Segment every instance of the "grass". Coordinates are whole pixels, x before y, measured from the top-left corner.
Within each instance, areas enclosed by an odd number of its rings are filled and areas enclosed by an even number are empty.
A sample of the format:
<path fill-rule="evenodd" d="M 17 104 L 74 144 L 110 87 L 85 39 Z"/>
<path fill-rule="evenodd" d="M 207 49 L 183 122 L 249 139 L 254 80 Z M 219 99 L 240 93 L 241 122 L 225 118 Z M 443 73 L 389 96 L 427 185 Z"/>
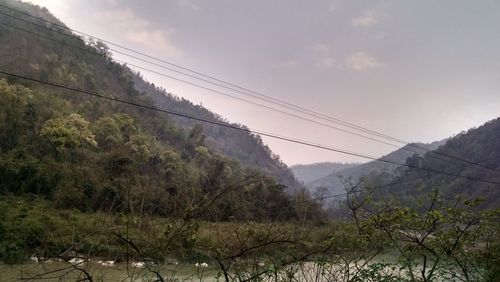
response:
<path fill-rule="evenodd" d="M 227 256 L 246 248 L 272 241 L 300 241 L 300 247 L 303 252 L 315 246 L 316 242 L 329 236 L 333 228 L 337 228 L 333 224 L 314 227 L 288 223 L 226 222 L 209 222 L 194 220 L 187 221 L 175 219 L 148 216 L 141 218 L 134 215 L 102 213 L 83 213 L 76 210 L 63 210 L 52 207 L 50 202 L 36 198 L 4 197 L 0 198 L 0 259 L 7 263 L 19 263 L 26 262 L 30 256 L 49 257 L 64 256 L 62 257 L 80 256 L 121 261 L 128 259 L 153 259 L 161 262 L 175 259 L 179 261 L 193 262 L 212 260 L 214 255 Z M 280 251 L 297 251 L 297 249 L 283 249 L 281 244 L 277 243 L 258 250 L 262 252 L 276 249 Z"/>

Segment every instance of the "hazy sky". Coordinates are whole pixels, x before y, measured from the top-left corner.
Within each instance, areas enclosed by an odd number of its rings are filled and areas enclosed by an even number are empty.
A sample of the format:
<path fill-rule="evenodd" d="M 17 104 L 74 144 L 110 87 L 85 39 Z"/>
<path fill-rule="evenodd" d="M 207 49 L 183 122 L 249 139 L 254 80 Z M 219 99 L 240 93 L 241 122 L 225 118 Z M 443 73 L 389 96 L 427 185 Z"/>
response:
<path fill-rule="evenodd" d="M 54 15 L 73 28 L 144 52 L 234 83 L 262 93 L 409 141 L 433 142 L 481 124 L 500 115 L 500 1 L 449 0 L 445 1 L 333 1 L 254 0 L 250 1 L 221 0 L 216 1 L 178 0 L 166 1 L 70 0 L 32 1 L 48 8 Z M 234 122 L 239 122 L 252 128 L 377 156 L 390 152 L 395 148 L 277 113 L 141 71 L 145 78 L 163 86 L 169 91 L 210 109 Z M 288 164 L 307 163 L 322 161 L 365 161 L 358 158 L 263 138 L 266 143 Z M 140 64 L 170 75 L 168 71 L 142 63 Z"/>

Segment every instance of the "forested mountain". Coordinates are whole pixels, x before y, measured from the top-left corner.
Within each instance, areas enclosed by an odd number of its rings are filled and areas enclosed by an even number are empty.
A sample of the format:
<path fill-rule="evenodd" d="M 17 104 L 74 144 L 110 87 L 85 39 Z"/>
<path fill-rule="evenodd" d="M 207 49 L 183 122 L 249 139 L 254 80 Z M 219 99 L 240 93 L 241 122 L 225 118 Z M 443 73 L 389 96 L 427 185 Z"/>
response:
<path fill-rule="evenodd" d="M 217 151 L 221 152 L 225 155 L 235 159 L 245 166 L 259 169 L 262 172 L 276 177 L 279 183 L 289 188 L 289 192 L 299 191 L 302 187 L 296 180 L 291 170 L 280 160 L 279 156 L 274 154 L 258 135 L 252 135 L 245 132 L 223 127 L 217 125 L 204 123 L 203 126 L 203 132 L 206 137 L 205 141 L 208 147 Z M 153 84 L 146 82 L 139 74 L 131 73 L 136 89 L 152 100 L 157 107 L 171 109 L 175 111 L 213 121 L 229 123 L 224 118 L 214 113 L 199 105 L 196 105 L 187 100 L 169 93 L 164 89 Z M 180 117 L 172 116 L 171 119 L 179 126 L 186 129 L 191 128 L 199 122 Z M 247 128 L 243 125 L 231 124 L 243 128 Z"/>
<path fill-rule="evenodd" d="M 297 179 L 302 182 L 306 184 L 318 179 L 322 178 L 328 175 L 338 172 L 342 170 L 360 165 L 359 163 L 350 163 L 328 162 L 323 162 L 319 163 L 316 163 L 304 165 L 300 164 L 298 165 L 294 165 L 290 167 L 294 174 Z"/>
<path fill-rule="evenodd" d="M 292 173 L 282 161 L 263 143 L 259 136 L 236 130 L 208 124 L 202 124 L 204 133 L 207 138 L 207 146 L 239 161 L 245 166 L 258 169 L 264 173 L 276 177 L 279 183 L 288 187 L 292 191 L 296 191 L 303 187 L 294 179 Z M 49 60 L 59 59 L 55 57 L 65 53 L 50 52 L 51 48 L 47 48 L 47 43 L 54 46 L 58 44 L 24 32 L 3 26 L 2 29 L 7 33 L 16 35 L 23 32 L 22 37 L 30 43 L 45 42 L 38 47 L 30 46 L 24 49 L 15 49 L 16 40 L 6 45 L 2 52 L 9 59 L 2 62 L 12 67 L 16 65 L 20 66 L 25 61 L 24 68 L 17 69 L 33 74 L 36 68 L 40 68 L 38 74 L 44 76 L 46 67 L 50 68 L 48 56 L 52 56 Z M 210 120 L 228 123 L 224 118 L 200 106 L 167 92 L 164 88 L 156 86 L 147 82 L 139 75 L 125 67 L 123 76 L 131 76 L 130 87 L 146 97 L 149 97 L 155 106 L 172 109 L 180 112 Z M 56 34 L 45 29 L 37 28 L 18 20 L 6 17 L 5 21 L 9 24 L 40 33 L 44 36 L 75 45 L 82 44 L 77 40 Z M 56 23 L 62 24 L 45 10 L 30 8 L 25 4 L 20 4 L 13 1 L 1 1 L 4 3 L 26 9 L 34 15 Z M 185 118 L 168 117 L 178 126 L 188 129 L 199 123 Z M 99 49 L 98 51 L 104 53 L 109 52 L 101 42 L 89 42 Z M 90 61 L 88 63 L 88 68 L 84 70 L 86 73 L 95 71 Z M 61 28 L 54 26 L 48 26 L 61 32 Z M 73 48 L 59 44 L 58 48 Z M 40 21 L 36 24 L 47 26 L 45 22 Z M 31 58 L 33 62 L 27 63 L 26 58 Z M 85 90 L 99 89 L 94 86 Z M 242 128 L 246 128 L 242 125 L 231 124 Z M 3 40 L 9 40 L 6 36 Z M 11 54 L 13 50 L 17 54 Z M 19 60 L 20 56 L 24 59 Z M 84 65 L 86 62 L 79 63 Z"/>
<path fill-rule="evenodd" d="M 84 211 L 103 211 L 120 212 L 131 209 L 135 214 L 153 214 L 165 216 L 185 216 L 186 212 L 201 209 L 200 203 L 211 197 L 216 197 L 218 201 L 203 210 L 203 218 L 213 220 L 246 219 L 256 220 L 278 217 L 283 220 L 299 218 L 292 196 L 286 194 L 286 186 L 296 189 L 302 187 L 295 180 L 291 172 L 262 142 L 259 137 L 247 132 L 221 128 L 170 117 L 164 114 L 55 87 L 6 75 L 0 75 L 0 194 L 33 195 L 51 200 L 57 207 L 78 209 Z M 4 15 L 0 27 L 0 69 L 110 97 L 116 97 L 148 106 L 164 107 L 203 118 L 225 122 L 221 117 L 144 81 L 125 66 L 113 61 L 105 44 L 74 37 L 68 30 L 27 16 L 6 11 L 25 20 L 35 22 L 38 26 Z M 61 23 L 45 9 L 22 2 L 1 0 L 2 5 L 7 5 L 53 22 Z M 300 207 L 318 211 L 318 206 L 301 196 Z M 321 218 L 320 213 L 309 212 L 310 218 Z"/>
<path fill-rule="evenodd" d="M 394 164 L 376 161 L 371 161 L 367 163 L 343 169 L 307 183 L 305 185 L 314 191 L 319 187 L 326 187 L 331 194 L 340 193 L 345 192 L 346 185 L 355 184 L 358 182 L 361 177 L 375 174 L 386 173 L 392 174 L 399 166 Z M 412 156 L 416 152 L 423 154 L 429 150 L 434 150 L 446 142 L 443 140 L 428 144 L 420 143 L 413 143 L 381 157 L 381 159 L 399 163 L 405 163 L 408 157 Z"/>
<path fill-rule="evenodd" d="M 408 164 L 416 168 L 401 169 L 391 182 L 402 182 L 382 189 L 382 193 L 388 192 L 401 194 L 411 202 L 414 192 L 424 193 L 436 188 L 450 200 L 454 200 L 460 197 L 467 199 L 482 198 L 481 208 L 500 208 L 500 202 L 500 176 L 500 117 L 479 127 L 461 133 L 449 139 L 444 145 L 439 147 L 436 151 L 440 155 L 429 152 L 422 156 L 413 156 L 407 160 Z M 452 174 L 465 176 L 466 178 L 426 171 L 426 169 L 441 171 Z M 408 179 L 414 179 L 411 181 L 404 181 Z M 469 161 L 465 162 L 456 158 Z M 446 155 L 454 157 L 452 158 L 446 157 Z"/>

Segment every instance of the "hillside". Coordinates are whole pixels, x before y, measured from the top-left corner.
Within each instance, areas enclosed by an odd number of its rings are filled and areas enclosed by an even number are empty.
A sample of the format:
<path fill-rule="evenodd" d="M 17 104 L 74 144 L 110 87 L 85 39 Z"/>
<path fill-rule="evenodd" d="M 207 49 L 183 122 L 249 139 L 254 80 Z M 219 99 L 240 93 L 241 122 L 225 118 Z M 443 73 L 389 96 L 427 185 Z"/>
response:
<path fill-rule="evenodd" d="M 420 169 L 410 168 L 403 170 L 391 181 L 396 182 L 406 179 L 415 179 L 387 187 L 384 191 L 392 191 L 410 199 L 412 191 L 428 191 L 437 188 L 451 201 L 459 197 L 469 199 L 478 198 L 482 199 L 482 208 L 500 208 L 500 185 L 486 182 L 500 182 L 500 117 L 479 127 L 461 133 L 449 139 L 446 143 L 435 151 L 447 155 L 454 156 L 480 164 L 484 167 L 445 157 L 446 156 L 428 153 L 423 156 L 413 157 L 407 161 L 413 166 L 462 175 L 472 179 L 468 179 L 436 173 L 428 173 Z M 473 181 L 479 179 L 484 181 Z"/>
<path fill-rule="evenodd" d="M 367 163 L 352 167 L 346 168 L 310 182 L 306 183 L 306 186 L 313 190 L 319 187 L 326 187 L 333 194 L 345 192 L 345 185 L 350 183 L 355 184 L 361 177 L 374 174 L 387 173 L 393 173 L 399 166 L 393 164 L 376 161 L 372 161 Z M 405 163 L 407 158 L 415 154 L 411 151 L 416 151 L 423 154 L 427 151 L 421 148 L 429 150 L 435 150 L 445 142 L 444 140 L 438 141 L 429 144 L 417 143 L 413 143 L 406 146 L 381 157 L 381 159 L 388 160 L 399 163 Z"/>
<path fill-rule="evenodd" d="M 273 154 L 269 147 L 263 143 L 259 135 L 252 135 L 245 132 L 204 123 L 203 126 L 203 132 L 206 137 L 205 143 L 211 148 L 225 155 L 238 160 L 243 165 L 249 167 L 258 169 L 262 172 L 276 177 L 279 183 L 289 188 L 289 192 L 300 190 L 302 187 L 296 180 L 291 170 L 280 160 L 279 156 Z M 164 89 L 147 82 L 139 75 L 135 73 L 131 73 L 136 89 L 152 100 L 155 105 L 160 108 L 165 108 L 213 121 L 228 123 L 224 118 L 204 108 L 178 96 L 169 93 Z M 179 126 L 185 129 L 191 128 L 200 122 L 184 118 L 174 116 L 170 118 Z M 244 128 L 244 126 L 236 124 L 231 125 Z"/>
<path fill-rule="evenodd" d="M 327 162 L 322 162 L 320 163 L 316 163 L 304 165 L 300 164 L 301 165 L 294 165 L 290 167 L 296 178 L 300 181 L 304 183 L 309 183 L 313 181 L 324 177 L 331 174 L 338 172 L 342 170 L 360 165 L 359 163 L 349 163 Z"/>
<path fill-rule="evenodd" d="M 56 81 L 63 82 L 71 82 L 73 86 L 81 86 L 80 88 L 88 90 L 102 90 L 102 85 L 97 85 L 96 77 L 100 76 L 102 71 L 109 71 L 117 66 L 111 66 L 106 62 L 101 60 L 102 69 L 100 69 L 91 53 L 72 50 L 73 48 L 56 43 L 29 33 L 2 26 L 2 35 L 1 42 L 10 42 L 1 46 L 0 53 L 4 59 L 2 64 L 5 68 L 22 72 L 40 78 L 51 78 Z M 279 183 L 294 190 L 299 190 L 301 186 L 294 178 L 292 173 L 268 147 L 264 145 L 259 137 L 245 132 L 201 123 L 207 146 L 229 157 L 236 159 L 244 166 L 258 169 L 264 173 L 276 177 Z M 162 88 L 157 87 L 147 82 L 138 75 L 124 67 L 120 65 L 123 83 L 127 83 L 128 91 L 137 92 L 145 98 L 148 97 L 155 106 L 170 109 L 211 120 L 222 122 L 228 122 L 220 116 L 177 96 L 168 93 Z M 49 31 L 12 18 L 5 18 L 4 21 L 11 25 L 24 29 L 85 49 L 83 41 Z M 52 22 L 61 23 L 46 11 L 13 1 L 3 1 L 0 3 L 12 5 L 18 9 L 23 9 L 37 16 Z M 178 126 L 188 131 L 199 123 L 184 118 L 165 117 Z M 70 80 L 49 75 L 55 64 L 65 64 L 58 71 L 60 77 L 62 73 L 67 73 Z M 105 54 L 109 52 L 104 45 L 98 42 L 91 42 L 98 52 Z M 79 53 L 87 53 L 82 56 L 83 60 L 78 62 L 72 59 L 82 55 Z M 62 33 L 61 28 L 51 27 Z M 48 25 L 44 22 L 38 21 L 37 24 Z M 75 66 L 81 69 L 74 71 Z M 237 124 L 231 124 L 240 127 L 244 127 Z M 106 73 L 101 75 L 106 78 Z M 26 61 L 27 57 L 31 61 Z"/>
<path fill-rule="evenodd" d="M 57 207 L 92 212 L 100 211 L 115 212 L 131 211 L 135 214 L 177 217 L 186 216 L 187 211 L 198 211 L 206 220 L 227 220 L 231 219 L 260 220 L 280 214 L 280 219 L 292 220 L 298 216 L 285 187 L 300 188 L 289 169 L 265 147 L 259 137 L 243 131 L 231 131 L 185 121 L 152 111 L 112 101 L 107 101 L 59 88 L 4 75 L 0 79 L 0 178 L 0 193 L 19 196 L 32 195 L 49 200 Z M 111 60 L 108 48 L 100 42 L 86 41 L 57 26 L 38 20 L 32 25 L 18 19 L 3 17 L 2 22 L 12 26 L 0 25 L 0 68 L 34 78 L 103 95 L 116 97 L 151 107 L 159 106 L 218 121 L 224 121 L 221 117 L 183 99 L 170 95 L 142 80 L 128 68 Z M 26 3 L 2 0 L 2 5 L 9 5 L 46 20 L 62 24 L 46 10 Z M 213 196 L 221 202 L 211 205 L 202 213 L 200 203 Z M 15 14 L 27 20 L 35 20 L 22 14 Z"/>

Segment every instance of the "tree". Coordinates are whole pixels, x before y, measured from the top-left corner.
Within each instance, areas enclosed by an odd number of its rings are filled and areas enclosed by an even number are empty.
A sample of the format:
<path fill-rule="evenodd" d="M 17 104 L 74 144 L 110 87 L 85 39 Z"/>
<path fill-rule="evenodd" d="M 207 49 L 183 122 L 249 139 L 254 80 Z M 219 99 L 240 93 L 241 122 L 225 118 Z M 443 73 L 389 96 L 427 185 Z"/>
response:
<path fill-rule="evenodd" d="M 103 117 L 97 121 L 93 127 L 93 133 L 95 137 L 97 143 L 101 148 L 108 149 L 123 143 L 123 138 L 121 130 L 119 125 L 113 118 L 107 117 Z"/>
<path fill-rule="evenodd" d="M 89 128 L 89 122 L 84 119 L 80 114 L 73 113 L 66 117 L 57 117 L 46 121 L 42 127 L 40 135 L 48 141 L 58 152 L 62 152 L 66 150 L 85 146 L 94 147 L 98 146 L 95 140 L 95 137 Z"/>
<path fill-rule="evenodd" d="M 29 89 L 21 86 L 9 85 L 4 79 L 0 79 L 0 151 L 6 151 L 11 149 L 16 146 L 19 139 L 22 134 L 23 127 L 26 127 L 26 119 L 29 112 L 27 106 L 29 101 L 32 97 L 32 91 Z"/>
<path fill-rule="evenodd" d="M 416 207 L 406 206 L 395 197 L 374 198 L 378 201 L 373 201 L 369 193 L 352 195 L 348 198 L 348 202 L 357 224 L 360 234 L 366 238 L 371 244 L 379 243 L 378 248 L 391 248 L 396 250 L 400 256 L 398 263 L 394 266 L 404 273 L 405 280 L 414 281 L 433 281 L 437 279 L 447 281 L 497 281 L 500 277 L 500 270 L 498 262 L 500 255 L 500 244 L 498 240 L 498 222 L 500 215 L 499 210 L 480 210 L 476 208 L 480 201 L 457 198 L 453 203 L 444 199 L 437 188 L 433 191 L 415 199 Z"/>

